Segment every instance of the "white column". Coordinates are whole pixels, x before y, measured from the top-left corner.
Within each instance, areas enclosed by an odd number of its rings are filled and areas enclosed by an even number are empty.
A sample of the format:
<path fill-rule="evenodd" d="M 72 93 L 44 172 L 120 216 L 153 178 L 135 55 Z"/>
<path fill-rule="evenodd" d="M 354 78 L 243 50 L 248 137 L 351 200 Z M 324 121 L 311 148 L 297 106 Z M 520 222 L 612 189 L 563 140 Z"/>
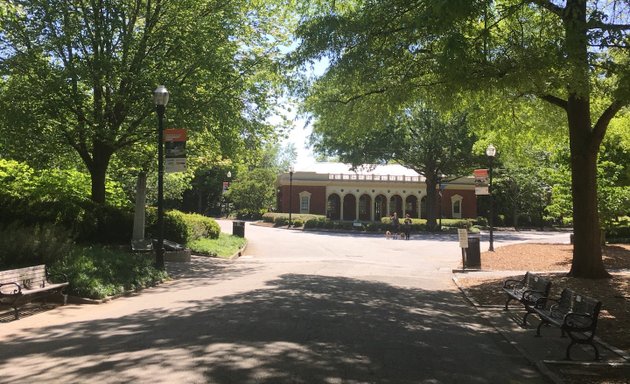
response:
<path fill-rule="evenodd" d="M 340 221 L 343 221 L 344 219 L 344 197 L 346 196 L 340 195 Z"/>
<path fill-rule="evenodd" d="M 370 219 L 373 223 L 374 222 L 375 216 L 375 198 L 372 196 L 370 196 Z"/>

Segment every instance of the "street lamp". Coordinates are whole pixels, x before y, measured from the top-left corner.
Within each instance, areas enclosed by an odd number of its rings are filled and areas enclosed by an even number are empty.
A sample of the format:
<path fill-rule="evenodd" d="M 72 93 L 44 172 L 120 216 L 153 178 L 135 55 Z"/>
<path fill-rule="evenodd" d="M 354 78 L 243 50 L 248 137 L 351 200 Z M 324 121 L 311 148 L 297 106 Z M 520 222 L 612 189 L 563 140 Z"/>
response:
<path fill-rule="evenodd" d="M 154 92 L 153 96 L 158 117 L 158 185 L 157 218 L 158 234 L 156 254 L 156 267 L 161 270 L 164 270 L 165 266 L 164 261 L 164 222 L 163 218 L 164 214 L 163 205 L 163 180 L 164 176 L 163 143 L 163 124 L 165 109 L 169 99 L 169 93 L 164 85 L 160 85 Z"/>
<path fill-rule="evenodd" d="M 289 191 L 289 221 L 288 228 L 290 228 L 292 224 L 292 182 L 293 174 L 295 170 L 293 165 L 291 165 L 289 169 L 290 182 Z"/>
<path fill-rule="evenodd" d="M 493 240 L 493 227 L 494 205 L 494 200 L 492 188 L 493 186 L 493 162 L 496 155 L 496 149 L 491 143 L 486 149 L 486 154 L 488 158 L 489 162 L 489 180 L 488 191 L 490 198 L 490 211 L 489 224 L 490 228 L 489 243 L 489 251 L 494 251 Z"/>
<path fill-rule="evenodd" d="M 438 186 L 438 191 L 439 211 L 439 222 L 438 226 L 440 233 L 442 230 L 442 180 L 442 176 L 438 176 L 437 180 Z"/>

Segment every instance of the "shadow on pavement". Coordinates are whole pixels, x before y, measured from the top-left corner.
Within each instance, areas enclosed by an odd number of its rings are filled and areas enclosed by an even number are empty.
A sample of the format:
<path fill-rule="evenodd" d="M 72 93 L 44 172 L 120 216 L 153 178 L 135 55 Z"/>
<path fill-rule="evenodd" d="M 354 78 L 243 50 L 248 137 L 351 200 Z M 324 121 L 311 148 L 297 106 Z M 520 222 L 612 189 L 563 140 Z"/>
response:
<path fill-rule="evenodd" d="M 2 379 L 11 382 L 49 381 L 80 382 L 84 380 L 110 382 L 293 383 L 500 383 L 506 382 L 535 383 L 545 382 L 537 371 L 481 318 L 457 291 L 430 291 L 397 287 L 372 281 L 312 275 L 287 274 L 268 282 L 264 288 L 206 300 L 181 300 L 182 307 L 143 310 L 134 315 L 31 329 L 7 339 L 0 351 Z M 197 268 L 183 277 L 196 278 L 218 270 Z M 219 273 L 247 273 L 222 264 L 217 266 Z"/>

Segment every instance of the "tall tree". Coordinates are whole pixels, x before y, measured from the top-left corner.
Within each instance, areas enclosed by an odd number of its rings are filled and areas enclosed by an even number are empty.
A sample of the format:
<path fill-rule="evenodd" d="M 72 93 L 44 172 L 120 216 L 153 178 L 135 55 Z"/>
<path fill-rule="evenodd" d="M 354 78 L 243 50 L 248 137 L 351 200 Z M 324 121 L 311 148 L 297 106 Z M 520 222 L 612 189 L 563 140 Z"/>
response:
<path fill-rule="evenodd" d="M 536 97 L 562 109 L 566 114 L 571 150 L 572 192 L 575 241 L 570 276 L 595 278 L 608 276 L 602 261 L 597 200 L 597 153 L 609 124 L 619 110 L 630 103 L 630 5 L 627 1 L 567 0 L 562 3 L 550 0 L 478 0 L 386 0 L 382 1 L 338 0 L 334 2 L 314 2 L 303 6 L 303 18 L 297 34 L 302 43 L 296 53 L 299 62 L 307 62 L 327 56 L 337 79 L 337 99 L 349 104 L 360 98 L 380 97 L 384 106 L 396 105 L 417 98 L 418 93 L 435 93 L 447 101 L 454 94 L 471 91 L 493 91 L 512 96 Z"/>
<path fill-rule="evenodd" d="M 167 111 L 168 124 L 191 129 L 192 142 L 209 142 L 215 153 L 223 150 L 231 153 L 246 140 L 253 146 L 272 132 L 265 120 L 273 103 L 277 78 L 274 72 L 277 49 L 270 47 L 283 33 L 281 23 L 272 17 L 274 2 L 262 3 L 246 0 L 132 0 L 110 1 L 40 0 L 8 0 L 0 17 L 0 66 L 4 87 L 0 88 L 0 103 L 5 106 L 0 131 L 5 140 L 1 149 L 17 158 L 31 159 L 23 144 L 32 144 L 36 153 L 49 153 L 62 148 L 74 150 L 92 176 L 92 200 L 105 202 L 105 178 L 111 160 L 118 153 L 154 141 L 155 127 L 151 92 L 159 84 L 166 84 L 172 95 Z"/>
<path fill-rule="evenodd" d="M 473 161 L 472 148 L 476 138 L 468 130 L 465 116 L 443 117 L 437 112 L 418 103 L 408 108 L 404 108 L 388 119 L 382 118 L 379 124 L 370 126 L 353 124 L 354 116 L 352 112 L 345 111 L 347 115 L 343 117 L 338 109 L 330 115 L 327 106 L 312 106 L 318 121 L 314 125 L 312 140 L 318 152 L 336 156 L 342 161 L 358 166 L 367 163 L 378 163 L 391 160 L 414 170 L 425 177 L 427 192 L 427 226 L 433 231 L 437 226 L 437 192 L 438 178 L 444 175 L 451 177 L 471 173 L 470 165 Z M 355 132 L 353 134 L 339 134 L 342 130 Z"/>

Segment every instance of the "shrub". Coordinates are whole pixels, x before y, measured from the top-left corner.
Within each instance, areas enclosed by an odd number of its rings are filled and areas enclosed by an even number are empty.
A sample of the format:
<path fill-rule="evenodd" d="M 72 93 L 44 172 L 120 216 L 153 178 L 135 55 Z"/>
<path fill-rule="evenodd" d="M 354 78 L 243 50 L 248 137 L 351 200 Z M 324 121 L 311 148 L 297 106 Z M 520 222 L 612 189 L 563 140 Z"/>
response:
<path fill-rule="evenodd" d="M 616 222 L 614 226 L 606 230 L 606 239 L 610 242 L 630 242 L 630 219 L 626 217 L 623 217 Z"/>
<path fill-rule="evenodd" d="M 77 296 L 98 299 L 153 285 L 157 282 L 163 280 L 166 276 L 165 272 L 157 270 L 154 266 L 154 259 L 152 254 L 134 254 L 111 248 L 99 247 L 80 247 L 75 249 L 51 266 L 51 272 L 58 273 L 63 273 L 67 276 L 70 283 L 68 293 Z"/>
<path fill-rule="evenodd" d="M 197 214 L 190 214 L 175 210 L 169 210 L 164 213 L 164 238 L 181 244 L 185 245 L 194 240 L 202 238 L 210 238 L 214 239 L 219 238 L 220 228 L 214 219 Z M 157 222 L 157 208 L 151 207 L 147 209 L 147 217 L 146 224 L 148 237 L 157 238 L 158 233 Z"/>
<path fill-rule="evenodd" d="M 306 220 L 304 224 L 304 228 L 324 228 L 329 221 L 323 216 L 317 216 L 319 217 L 314 217 Z"/>
<path fill-rule="evenodd" d="M 16 223 L 6 227 L 0 228 L 0 268 L 16 268 L 40 264 L 52 264 L 66 256 L 73 247 L 73 242 L 71 233 L 64 228 L 50 224 L 44 224 L 32 226 L 24 226 Z"/>
<path fill-rule="evenodd" d="M 98 204 L 90 202 L 83 207 L 85 207 L 79 216 L 73 229 L 77 236 L 77 241 L 83 243 L 118 244 L 127 244 L 131 241 L 133 226 L 134 212 L 129 208 Z"/>
<path fill-rule="evenodd" d="M 214 219 L 202 215 L 196 214 L 181 213 L 183 219 L 187 226 L 188 238 L 187 242 L 203 238 L 218 239 L 220 232 L 220 228 Z"/>
<path fill-rule="evenodd" d="M 164 238 L 181 244 L 187 244 L 188 236 L 188 229 L 183 217 L 183 213 L 178 211 L 164 211 Z M 158 237 L 157 216 L 157 208 L 151 207 L 146 210 L 146 237 L 154 239 Z"/>
<path fill-rule="evenodd" d="M 476 220 L 476 225 L 483 227 L 484 227 L 488 226 L 488 220 L 487 218 L 482 216 L 478 216 Z"/>

